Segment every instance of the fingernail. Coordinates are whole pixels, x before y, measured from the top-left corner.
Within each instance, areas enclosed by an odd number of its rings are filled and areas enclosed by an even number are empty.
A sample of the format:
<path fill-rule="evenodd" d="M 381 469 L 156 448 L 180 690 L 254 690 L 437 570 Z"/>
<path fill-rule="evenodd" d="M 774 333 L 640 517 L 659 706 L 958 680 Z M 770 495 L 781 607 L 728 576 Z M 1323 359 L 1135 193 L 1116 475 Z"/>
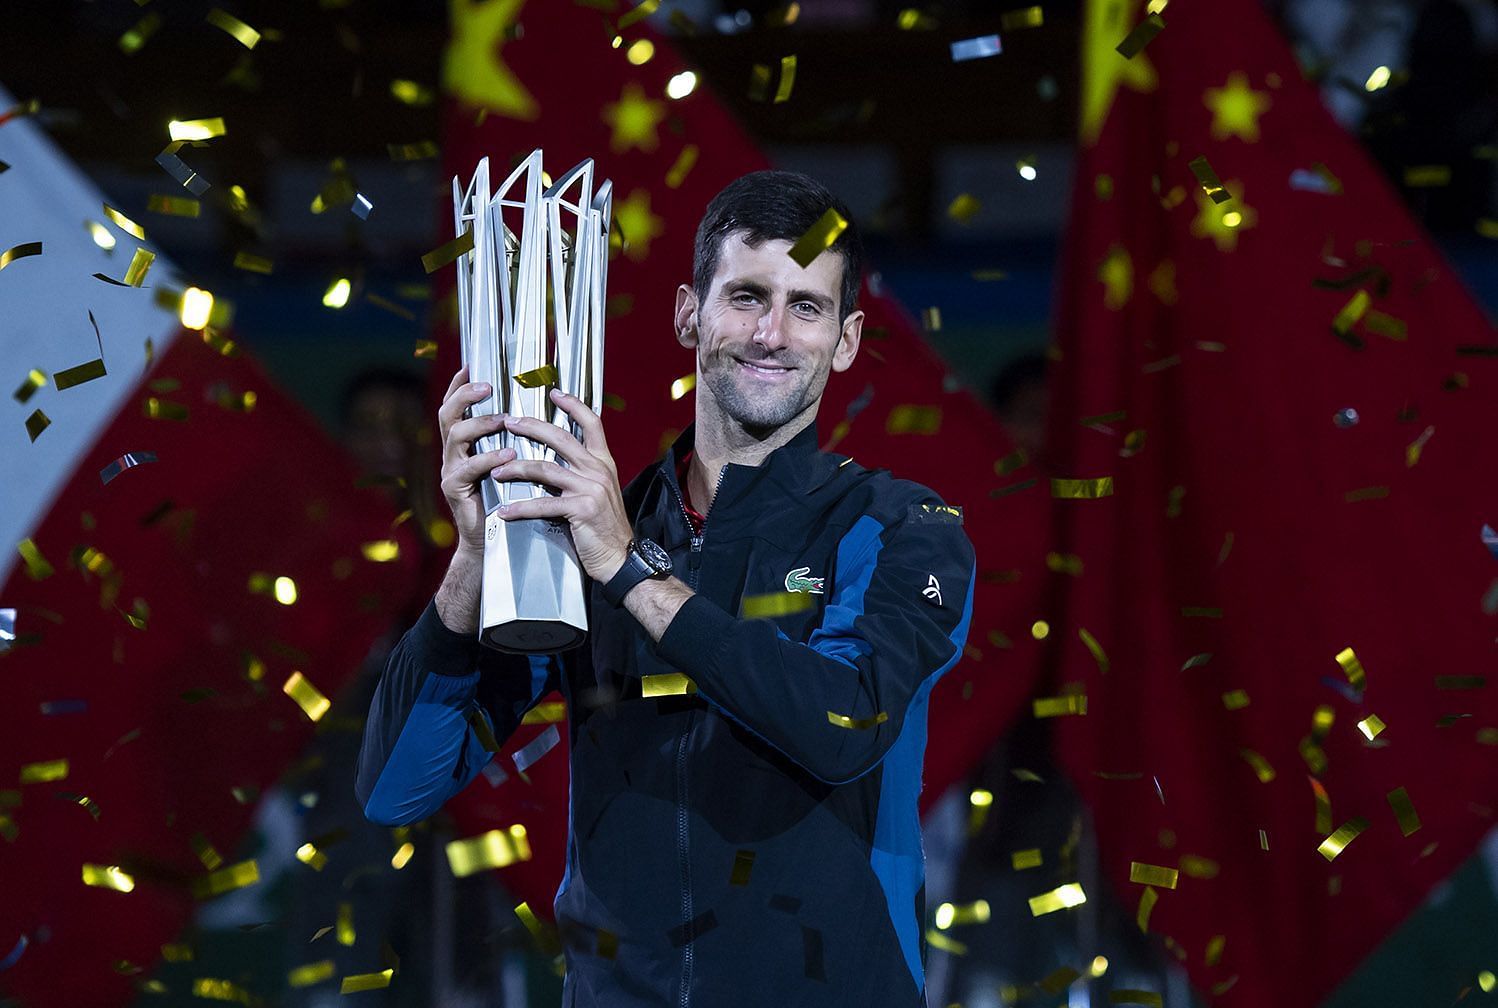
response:
<path fill-rule="evenodd" d="M 497 510 L 502 514 L 507 513 L 508 509 L 508 504 L 501 504 Z"/>
<path fill-rule="evenodd" d="M 491 390 L 491 386 L 486 383 L 481 383 L 477 385 L 477 391 L 484 394 L 488 394 Z"/>

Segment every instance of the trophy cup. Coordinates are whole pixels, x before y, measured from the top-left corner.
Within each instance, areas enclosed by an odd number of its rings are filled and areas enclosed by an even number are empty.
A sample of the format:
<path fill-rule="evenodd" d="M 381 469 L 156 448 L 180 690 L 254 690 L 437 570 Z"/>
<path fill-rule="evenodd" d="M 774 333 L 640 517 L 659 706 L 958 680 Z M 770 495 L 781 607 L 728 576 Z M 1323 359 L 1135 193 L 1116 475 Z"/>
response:
<path fill-rule="evenodd" d="M 471 227 L 474 247 L 458 259 L 458 305 L 463 359 L 472 382 L 487 382 L 495 390 L 488 399 L 469 408 L 469 417 L 499 413 L 537 418 L 579 435 L 572 421 L 549 400 L 548 387 L 553 385 L 579 398 L 596 413 L 601 411 L 606 278 L 611 210 L 611 182 L 604 180 L 594 192 L 592 159 L 581 162 L 543 191 L 542 153 L 537 149 L 519 164 L 491 197 L 488 158 L 481 159 L 466 190 L 453 178 L 455 228 L 459 235 Z M 482 643 L 508 653 L 551 654 L 581 645 L 587 630 L 583 574 L 566 521 L 546 519 L 504 520 L 498 513 L 499 506 L 552 492 L 528 482 L 499 482 L 487 476 L 480 486 L 486 515 L 479 632 Z M 552 449 L 506 430 L 477 439 L 476 452 L 511 447 L 520 459 L 559 461 Z"/>

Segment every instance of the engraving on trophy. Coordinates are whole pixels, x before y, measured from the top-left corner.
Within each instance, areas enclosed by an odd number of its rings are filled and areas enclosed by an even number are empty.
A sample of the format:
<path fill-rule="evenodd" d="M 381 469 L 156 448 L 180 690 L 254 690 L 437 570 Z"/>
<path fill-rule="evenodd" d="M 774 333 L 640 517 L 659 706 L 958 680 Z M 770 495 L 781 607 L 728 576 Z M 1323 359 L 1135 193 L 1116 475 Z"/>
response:
<path fill-rule="evenodd" d="M 453 178 L 455 232 L 473 229 L 473 249 L 458 259 L 458 309 L 463 356 L 472 381 L 488 382 L 496 392 L 470 409 L 472 416 L 499 414 L 534 417 L 579 434 L 569 418 L 548 399 L 552 384 L 601 412 L 605 302 L 612 186 L 606 179 L 595 190 L 593 160 L 580 162 L 543 191 L 542 153 L 536 149 L 490 194 L 489 159 L 481 159 L 466 188 Z M 532 483 L 486 480 L 481 484 L 487 521 L 479 630 L 481 642 L 504 651 L 548 654 L 581 645 L 587 634 L 587 617 L 583 575 L 566 522 L 551 519 L 505 521 L 496 512 L 500 505 L 551 492 Z M 475 452 L 511 447 L 521 459 L 555 461 L 552 449 L 504 430 L 477 440 Z"/>

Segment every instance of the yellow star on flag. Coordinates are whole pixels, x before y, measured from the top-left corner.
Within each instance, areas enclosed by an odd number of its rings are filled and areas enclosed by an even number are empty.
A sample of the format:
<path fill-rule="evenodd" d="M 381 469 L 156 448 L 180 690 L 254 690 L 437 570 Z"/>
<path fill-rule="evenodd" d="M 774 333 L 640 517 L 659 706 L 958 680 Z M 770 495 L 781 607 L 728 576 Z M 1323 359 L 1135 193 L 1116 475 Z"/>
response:
<path fill-rule="evenodd" d="M 1240 180 L 1224 182 L 1224 187 L 1233 197 L 1222 204 L 1214 203 L 1200 188 L 1195 193 L 1199 211 L 1189 227 L 1195 237 L 1210 237 L 1221 251 L 1232 251 L 1236 248 L 1239 232 L 1255 226 L 1258 212 L 1243 202 L 1243 186 Z"/>
<path fill-rule="evenodd" d="M 515 22 L 526 0 L 451 0 L 452 35 L 444 56 L 443 84 L 447 91 L 466 102 L 508 117 L 528 121 L 535 120 L 539 114 L 538 103 L 498 56 L 509 29 Z"/>
<path fill-rule="evenodd" d="M 1138 53 L 1131 59 L 1126 58 L 1115 49 L 1145 13 L 1137 0 L 1087 0 L 1084 17 L 1082 67 L 1082 92 L 1080 133 L 1083 144 L 1092 145 L 1100 134 L 1120 84 L 1142 94 L 1155 91 L 1159 76 L 1144 53 Z"/>
<path fill-rule="evenodd" d="M 1104 302 L 1106 307 L 1115 311 L 1122 309 L 1128 302 L 1132 294 L 1133 276 L 1132 260 L 1128 250 L 1121 245 L 1115 244 L 1110 249 L 1097 271 L 1097 279 L 1104 284 Z"/>
<path fill-rule="evenodd" d="M 632 191 L 627 199 L 613 207 L 614 218 L 625 241 L 625 252 L 633 261 L 642 261 L 647 257 L 651 240 L 664 232 L 663 219 L 652 212 L 650 205 L 650 194 L 648 190 L 637 188 Z"/>
<path fill-rule="evenodd" d="M 619 101 L 604 105 L 601 118 L 612 127 L 611 148 L 616 154 L 635 147 L 647 152 L 654 151 L 658 145 L 657 128 L 667 115 L 665 103 L 647 98 L 642 88 L 633 81 L 625 85 Z"/>
<path fill-rule="evenodd" d="M 1221 88 L 1208 88 L 1204 93 L 1204 102 L 1213 114 L 1211 133 L 1216 140 L 1236 135 L 1247 142 L 1256 142 L 1259 137 L 1259 117 L 1270 107 L 1271 99 L 1267 92 L 1254 91 L 1249 85 L 1245 74 L 1236 71 L 1229 75 L 1226 85 Z"/>

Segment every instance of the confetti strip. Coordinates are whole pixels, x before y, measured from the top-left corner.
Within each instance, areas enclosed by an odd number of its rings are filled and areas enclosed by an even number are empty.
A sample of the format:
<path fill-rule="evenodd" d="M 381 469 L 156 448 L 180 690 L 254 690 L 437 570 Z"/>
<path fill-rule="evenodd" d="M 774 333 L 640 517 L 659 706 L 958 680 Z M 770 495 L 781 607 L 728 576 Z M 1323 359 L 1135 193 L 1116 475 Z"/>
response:
<path fill-rule="evenodd" d="M 194 196 L 200 196 L 211 188 L 211 184 L 183 161 L 178 152 L 185 144 L 183 140 L 175 140 L 158 154 L 155 160 L 163 169 Z M 196 212 L 189 216 L 197 216 Z"/>
<path fill-rule="evenodd" d="M 290 987 L 297 988 L 311 986 L 331 979 L 335 974 L 336 970 L 334 960 L 327 959 L 297 967 L 289 971 L 286 979 Z"/>
<path fill-rule="evenodd" d="M 223 859 L 203 833 L 194 833 L 189 840 L 189 845 L 197 856 L 206 870 L 211 872 L 219 869 L 223 863 Z"/>
<path fill-rule="evenodd" d="M 567 715 L 565 701 L 548 701 L 537 704 L 522 717 L 521 724 L 544 724 L 559 723 L 565 720 Z"/>
<path fill-rule="evenodd" d="M 552 724 L 530 742 L 515 752 L 512 758 L 517 770 L 522 773 L 554 748 L 560 741 L 559 731 L 556 725 Z"/>
<path fill-rule="evenodd" d="M 98 358 L 55 373 L 54 378 L 54 385 L 60 391 L 105 376 L 107 372 L 102 358 Z"/>
<path fill-rule="evenodd" d="M 39 241 L 19 244 L 0 253 L 0 270 L 2 270 L 13 262 L 23 258 L 42 255 L 43 243 Z"/>
<path fill-rule="evenodd" d="M 1035 718 L 1045 718 L 1070 715 L 1085 715 L 1087 711 L 1087 695 L 1064 695 L 1055 697 L 1036 698 L 1033 702 L 1033 713 Z"/>
<path fill-rule="evenodd" d="M 781 58 L 779 83 L 772 103 L 785 103 L 790 99 L 795 80 L 797 65 L 797 57 L 794 53 Z"/>
<path fill-rule="evenodd" d="M 1130 1004 L 1150 1006 L 1150 1008 L 1162 1008 L 1163 1004 L 1162 996 L 1158 993 L 1139 989 L 1120 989 L 1109 992 L 1109 1004 Z"/>
<path fill-rule="evenodd" d="M 37 390 L 45 386 L 48 379 L 46 373 L 38 369 L 31 369 L 22 384 L 13 395 L 17 402 L 25 404 Z"/>
<path fill-rule="evenodd" d="M 390 562 L 398 559 L 400 552 L 398 541 L 393 539 L 383 539 L 361 544 L 361 552 L 364 558 L 372 562 Z"/>
<path fill-rule="evenodd" d="M 1357 723 L 1358 729 L 1363 733 L 1367 740 L 1372 741 L 1385 729 L 1386 725 L 1377 715 L 1370 715 Z"/>
<path fill-rule="evenodd" d="M 471 227 L 462 234 L 421 257 L 425 272 L 429 274 L 454 261 L 460 256 L 471 252 L 474 247 L 473 231 Z"/>
<path fill-rule="evenodd" d="M 1107 674 L 1110 668 L 1110 663 L 1108 657 L 1095 637 L 1085 628 L 1079 628 L 1078 633 L 1079 638 L 1087 648 L 1098 665 L 1100 673 Z"/>
<path fill-rule="evenodd" d="M 1408 837 L 1421 828 L 1421 823 L 1405 788 L 1401 787 L 1389 792 L 1386 797 L 1389 804 L 1394 813 L 1404 837 Z"/>
<path fill-rule="evenodd" d="M 130 893 L 135 887 L 134 878 L 116 865 L 101 865 L 85 863 L 82 867 L 82 881 L 89 886 L 109 889 L 123 893 Z"/>
<path fill-rule="evenodd" d="M 1217 175 L 1208 162 L 1207 158 L 1203 155 L 1192 160 L 1188 166 L 1196 178 L 1204 193 L 1211 199 L 1214 204 L 1220 205 L 1231 200 L 1231 194 L 1224 188 Z"/>
<path fill-rule="evenodd" d="M 665 181 L 668 188 L 675 189 L 680 188 L 689 173 L 696 163 L 700 152 L 697 144 L 688 144 L 681 152 L 665 176 Z"/>
<path fill-rule="evenodd" d="M 555 366 L 548 364 L 513 376 L 513 380 L 524 388 L 537 388 L 547 386 L 556 386 L 558 379 L 558 373 Z"/>
<path fill-rule="evenodd" d="M 177 144 L 190 141 L 201 141 L 224 135 L 227 129 L 221 116 L 188 120 L 172 120 L 168 125 L 169 139 Z"/>
<path fill-rule="evenodd" d="M 1174 890 L 1178 885 L 1179 870 L 1140 862 L 1131 862 L 1130 869 L 1130 882 Z"/>
<path fill-rule="evenodd" d="M 1366 685 L 1365 671 L 1350 645 L 1336 655 L 1336 660 L 1342 668 L 1349 683 L 1357 690 L 1361 691 Z"/>
<path fill-rule="evenodd" d="M 670 388 L 670 395 L 672 400 L 679 400 L 694 388 L 696 383 L 696 378 L 695 373 L 683 376 L 673 381 Z"/>
<path fill-rule="evenodd" d="M 1017 871 L 1041 866 L 1043 862 L 1042 851 L 1038 848 L 1030 848 L 1011 852 L 1011 858 L 1012 868 Z"/>
<path fill-rule="evenodd" d="M 137 287 L 141 286 L 155 258 L 155 254 L 143 248 L 137 248 L 134 252 L 132 259 L 124 278 L 124 284 L 128 286 Z"/>
<path fill-rule="evenodd" d="M 25 426 L 31 442 L 34 443 L 42 432 L 50 425 L 51 421 L 41 409 L 36 409 L 26 419 Z"/>
<path fill-rule="evenodd" d="M 1329 862 L 1334 861 L 1357 836 L 1367 829 L 1369 824 L 1367 820 L 1357 816 L 1339 828 L 1324 840 L 1317 848 L 1319 853 Z"/>
<path fill-rule="evenodd" d="M 697 692 L 695 684 L 689 677 L 680 673 L 644 675 L 641 679 L 642 698 L 683 695 Z"/>
<path fill-rule="evenodd" d="M 618 29 L 622 31 L 656 12 L 660 6 L 661 0 L 643 0 L 640 4 L 622 16 L 618 23 Z"/>
<path fill-rule="evenodd" d="M 102 485 L 108 485 L 110 481 L 127 469 L 144 464 L 158 461 L 156 453 L 147 451 L 125 453 L 102 469 L 99 473 Z"/>
<path fill-rule="evenodd" d="M 235 17 L 218 8 L 213 8 L 205 18 L 208 23 L 227 33 L 247 49 L 253 50 L 261 38 L 260 33 Z"/>
<path fill-rule="evenodd" d="M 20 769 L 19 778 L 19 784 L 44 783 L 67 779 L 69 772 L 69 759 L 64 758 L 53 760 L 37 762 L 23 765 Z"/>
<path fill-rule="evenodd" d="M 887 417 L 885 427 L 886 433 L 899 434 L 933 435 L 938 433 L 941 427 L 942 413 L 940 406 L 901 404 L 893 407 Z"/>
<path fill-rule="evenodd" d="M 283 685 L 282 691 L 296 702 L 310 720 L 316 722 L 320 720 L 331 706 L 331 701 L 298 671 L 294 671 Z"/>
<path fill-rule="evenodd" d="M 1025 28 L 1041 27 L 1044 23 L 1042 6 L 1032 6 L 1002 12 L 1000 16 L 1000 26 L 1003 31 L 1012 31 Z"/>
<path fill-rule="evenodd" d="M 1269 783 L 1273 781 L 1276 775 L 1274 769 L 1264 757 L 1252 749 L 1243 748 L 1239 750 L 1240 756 L 1250 764 L 1261 783 Z"/>
<path fill-rule="evenodd" d="M 848 221 L 841 216 L 835 208 L 829 207 L 821 216 L 792 246 L 788 253 L 793 260 L 803 269 L 807 269 L 822 252 L 831 247 L 848 226 Z"/>
<path fill-rule="evenodd" d="M 949 44 L 952 62 L 960 62 L 996 56 L 1002 53 L 1002 44 L 998 35 L 993 34 L 955 41 Z"/>
<path fill-rule="evenodd" d="M 888 712 L 881 711 L 872 718 L 859 719 L 829 711 L 827 716 L 830 723 L 840 727 L 856 730 L 866 730 L 888 721 Z"/>
<path fill-rule="evenodd" d="M 337 915 L 335 921 L 335 935 L 338 943 L 346 947 L 352 947 L 357 939 L 353 915 L 353 907 L 351 902 L 343 901 L 337 905 Z"/>
<path fill-rule="evenodd" d="M 388 968 L 378 972 L 348 975 L 342 978 L 340 989 L 340 994 L 346 994 L 388 988 L 394 975 L 394 968 Z"/>
<path fill-rule="evenodd" d="M 1315 828 L 1318 833 L 1329 834 L 1332 830 L 1332 811 L 1329 793 L 1323 784 L 1313 777 L 1308 779 L 1313 792 L 1315 807 Z"/>
<path fill-rule="evenodd" d="M 1052 497 L 1062 499 L 1098 499 L 1113 495 L 1113 480 L 1111 476 L 1092 479 L 1062 479 L 1052 478 L 1051 483 Z"/>
<path fill-rule="evenodd" d="M 145 241 L 145 230 L 139 225 L 119 211 L 107 204 L 102 204 L 103 214 L 119 228 L 138 240 Z"/>
<path fill-rule="evenodd" d="M 152 11 L 143 17 L 119 37 L 117 44 L 121 51 L 127 55 L 132 55 L 142 47 L 146 42 L 159 28 L 162 22 L 161 14 Z"/>
<path fill-rule="evenodd" d="M 192 887 L 194 896 L 201 900 L 246 887 L 259 881 L 258 865 L 255 859 L 249 859 L 229 866 L 193 880 Z"/>
<path fill-rule="evenodd" d="M 1086 895 L 1080 883 L 1068 883 L 1029 899 L 1028 901 L 1032 917 L 1037 917 L 1061 910 L 1077 906 L 1086 902 Z"/>
<path fill-rule="evenodd" d="M 32 539 L 27 538 L 18 542 L 17 549 L 26 565 L 28 575 L 31 580 L 42 580 L 54 574 L 54 568 L 42 555 Z"/>
<path fill-rule="evenodd" d="M 815 603 L 810 594 L 805 592 L 777 592 L 765 594 L 745 596 L 742 601 L 742 614 L 745 619 L 775 618 L 812 609 Z"/>
<path fill-rule="evenodd" d="M 1159 898 L 1158 891 L 1152 887 L 1146 886 L 1140 897 L 1136 913 L 1136 924 L 1141 932 L 1147 932 L 1150 918 Z"/>
<path fill-rule="evenodd" d="M 1151 13 L 1130 32 L 1117 46 L 1115 50 L 1128 59 L 1132 59 L 1164 29 L 1165 23 L 1158 13 Z"/>
<path fill-rule="evenodd" d="M 1232 711 L 1242 709 L 1250 704 L 1250 697 L 1245 689 L 1236 689 L 1223 693 L 1221 698 L 1225 709 Z"/>
<path fill-rule="evenodd" d="M 735 854 L 734 862 L 729 879 L 731 885 L 740 886 L 748 885 L 756 852 L 749 850 L 738 850 Z"/>
<path fill-rule="evenodd" d="M 445 849 L 451 871 L 455 877 L 462 878 L 487 869 L 504 867 L 517 862 L 530 860 L 531 854 L 524 825 L 516 824 L 505 830 L 494 829 L 475 837 L 448 842 Z"/>

